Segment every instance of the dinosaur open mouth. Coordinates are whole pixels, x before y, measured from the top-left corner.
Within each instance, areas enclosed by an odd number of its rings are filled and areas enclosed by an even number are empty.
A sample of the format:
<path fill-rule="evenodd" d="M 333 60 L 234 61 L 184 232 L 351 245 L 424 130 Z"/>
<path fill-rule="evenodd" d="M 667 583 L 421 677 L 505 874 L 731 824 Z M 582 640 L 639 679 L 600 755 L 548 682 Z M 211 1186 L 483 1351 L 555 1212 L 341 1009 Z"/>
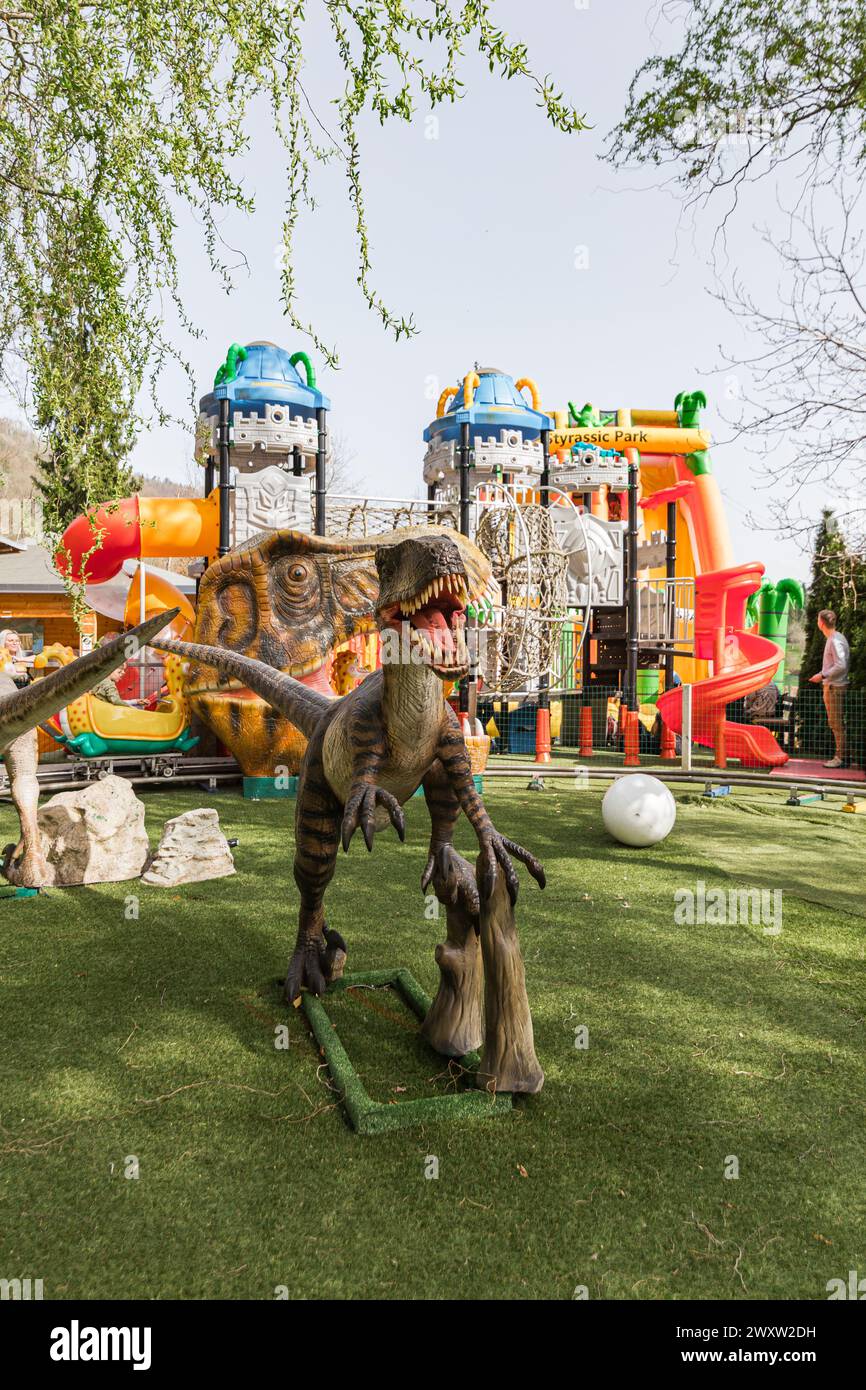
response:
<path fill-rule="evenodd" d="M 465 636 L 466 606 L 470 597 L 464 575 L 452 573 L 437 577 L 413 596 L 382 608 L 380 614 L 381 630 L 391 629 L 402 636 L 407 635 L 412 659 L 429 666 L 443 678 L 456 677 L 468 667 L 469 659 Z"/>
<path fill-rule="evenodd" d="M 200 683 L 185 690 L 186 697 L 198 696 L 265 703 L 258 694 L 235 679 L 227 679 L 215 684 Z M 328 680 L 327 662 L 313 661 L 302 665 L 291 665 L 285 672 L 307 687 L 333 697 L 334 691 Z"/>

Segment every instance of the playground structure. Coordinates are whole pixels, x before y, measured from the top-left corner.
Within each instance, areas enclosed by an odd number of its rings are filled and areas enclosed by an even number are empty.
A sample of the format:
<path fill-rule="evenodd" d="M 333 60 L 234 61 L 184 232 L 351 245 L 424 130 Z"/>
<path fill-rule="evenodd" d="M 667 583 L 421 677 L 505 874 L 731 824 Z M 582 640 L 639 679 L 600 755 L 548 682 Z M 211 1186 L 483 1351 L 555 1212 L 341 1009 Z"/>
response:
<path fill-rule="evenodd" d="M 725 708 L 772 682 L 783 659 L 784 623 L 772 621 L 762 563 L 735 564 L 724 507 L 710 461 L 710 435 L 701 424 L 705 395 L 679 393 L 671 410 L 574 408 L 545 410 L 535 381 L 479 366 L 440 395 L 435 417 L 424 430 L 424 498 L 348 497 L 327 493 L 328 401 L 318 388 L 308 356 L 259 342 L 232 345 L 200 407 L 204 484 L 202 499 L 127 499 L 116 508 L 74 520 L 63 538 L 62 559 L 75 577 L 98 583 L 116 574 L 124 560 L 135 556 L 141 565 L 140 597 L 129 618 L 151 613 L 145 561 L 150 557 L 185 556 L 198 574 L 261 531 L 290 531 L 337 540 L 375 536 L 401 526 L 431 522 L 448 525 L 475 539 L 491 560 L 495 579 L 487 598 L 466 616 L 472 668 L 455 695 L 465 733 L 494 732 L 516 712 L 535 717 L 509 751 L 531 751 L 544 763 L 566 717 L 579 725 L 571 740 L 589 758 L 614 721 L 627 767 L 636 767 L 649 726 L 660 728 L 660 758 L 675 762 L 678 735 L 713 750 L 718 768 L 737 758 L 745 769 L 782 767 L 789 757 L 769 728 L 728 719 Z M 317 688 L 340 694 L 379 662 L 375 635 L 361 632 L 334 647 L 315 679 Z M 195 618 L 186 605 L 172 636 L 188 637 Z M 136 711 L 138 728 L 129 735 L 145 744 L 146 711 Z M 178 604 L 177 594 L 161 593 L 153 602 Z"/>
<path fill-rule="evenodd" d="M 565 616 L 545 601 L 542 575 L 528 604 L 572 627 L 570 670 L 541 659 L 537 672 L 536 760 L 549 758 L 551 677 L 562 688 L 580 686 L 588 697 L 581 711 L 580 754 L 592 754 L 592 686 L 609 684 L 619 689 L 627 767 L 639 762 L 640 687 L 653 694 L 663 725 L 661 757 L 676 758 L 674 737 L 682 730 L 682 682 L 691 688 L 695 715 L 691 739 L 714 748 L 718 767 L 734 756 L 747 767 L 783 766 L 788 757 L 769 730 L 727 720 L 724 708 L 770 681 L 784 653 L 773 640 L 746 630 L 745 607 L 749 595 L 761 587 L 763 565 L 735 566 L 726 518 L 709 457 L 710 436 L 701 427 L 704 393 L 679 394 L 673 411 L 626 409 L 598 413 L 591 404 L 542 417 L 536 384 L 527 378 L 514 383 L 502 373 L 487 369 L 468 374 L 463 385 L 441 396 L 436 419 L 428 428 L 424 471 L 429 503 L 456 502 L 461 529 L 471 528 L 471 508 L 496 505 L 490 487 L 509 489 L 518 508 L 546 507 L 567 560 L 570 583 Z M 501 605 L 507 615 L 514 601 L 506 592 Z M 531 411 L 520 393 L 525 388 L 532 394 Z"/>

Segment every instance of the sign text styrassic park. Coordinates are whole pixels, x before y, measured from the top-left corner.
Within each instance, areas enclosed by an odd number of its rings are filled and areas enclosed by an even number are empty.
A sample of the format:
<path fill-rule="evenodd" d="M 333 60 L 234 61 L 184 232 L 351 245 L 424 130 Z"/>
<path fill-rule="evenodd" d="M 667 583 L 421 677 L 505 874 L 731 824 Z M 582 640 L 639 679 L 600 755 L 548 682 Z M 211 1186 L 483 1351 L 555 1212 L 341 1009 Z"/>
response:
<path fill-rule="evenodd" d="M 646 429 L 617 427 L 611 426 L 568 429 L 564 431 L 551 432 L 550 447 L 555 448 L 567 447 L 576 442 L 580 442 L 608 447 L 612 446 L 631 447 L 647 447 L 650 432 Z"/>
<path fill-rule="evenodd" d="M 629 448 L 641 449 L 649 453 L 665 453 L 688 454 L 709 449 L 711 440 L 709 432 L 694 428 L 680 428 L 660 426 L 638 427 L 610 425 L 606 426 L 574 427 L 550 433 L 550 449 L 568 448 L 576 444 L 589 444 L 622 452 Z"/>

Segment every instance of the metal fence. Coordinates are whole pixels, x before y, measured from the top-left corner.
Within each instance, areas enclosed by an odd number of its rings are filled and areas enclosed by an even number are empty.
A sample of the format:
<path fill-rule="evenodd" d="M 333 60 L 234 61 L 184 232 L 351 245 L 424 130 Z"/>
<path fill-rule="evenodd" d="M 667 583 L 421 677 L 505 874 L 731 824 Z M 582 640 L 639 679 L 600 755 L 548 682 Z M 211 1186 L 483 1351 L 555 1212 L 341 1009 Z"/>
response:
<path fill-rule="evenodd" d="M 691 710 L 685 721 L 685 736 L 691 735 L 691 760 L 695 766 L 712 766 L 717 758 L 721 720 L 725 721 L 722 738 L 729 766 L 770 770 L 791 758 L 823 763 L 835 756 L 835 742 L 821 686 L 806 685 L 797 695 L 786 695 L 774 686 L 722 705 L 706 697 L 699 684 L 690 688 Z M 625 756 L 628 702 L 621 687 L 596 682 L 587 687 L 557 688 L 550 691 L 552 757 L 592 756 L 600 763 L 619 764 Z M 539 692 L 491 693 L 482 689 L 478 696 L 477 717 L 492 737 L 491 757 L 535 757 Z M 651 692 L 639 680 L 646 673 L 639 673 L 636 726 L 630 740 L 641 760 L 681 761 L 684 726 L 674 717 L 674 730 L 667 731 Z M 866 769 L 866 690 L 846 689 L 840 702 L 846 766 Z"/>

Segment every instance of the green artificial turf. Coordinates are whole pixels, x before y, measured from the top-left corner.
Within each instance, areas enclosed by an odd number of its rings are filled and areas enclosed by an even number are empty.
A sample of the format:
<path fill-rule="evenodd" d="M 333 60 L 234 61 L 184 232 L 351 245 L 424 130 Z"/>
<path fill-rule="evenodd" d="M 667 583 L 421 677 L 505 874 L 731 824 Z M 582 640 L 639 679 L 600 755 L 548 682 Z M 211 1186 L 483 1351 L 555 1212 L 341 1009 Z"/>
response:
<path fill-rule="evenodd" d="M 542 794 L 490 781 L 486 801 L 498 826 L 544 858 L 549 886 L 542 895 L 523 873 L 518 918 L 545 1089 L 496 1121 L 436 1124 L 366 1137 L 350 1129 L 302 1013 L 285 1009 L 277 989 L 293 939 L 296 896 L 291 870 L 293 804 L 244 802 L 235 792 L 161 791 L 144 794 L 152 840 L 166 818 L 196 805 L 215 804 L 227 835 L 239 837 L 235 878 L 167 891 L 132 883 L 53 892 L 34 900 L 2 902 L 2 1100 L 0 1104 L 0 1276 L 42 1278 L 46 1298 L 273 1298 L 278 1288 L 300 1298 L 570 1298 L 583 1285 L 591 1298 L 825 1298 L 827 1280 L 866 1270 L 864 1227 L 864 981 L 866 820 L 826 805 L 786 808 L 782 789 L 703 802 L 697 790 L 677 791 L 678 821 L 668 841 L 651 851 L 628 850 L 607 840 L 599 818 L 602 788 L 552 784 Z M 428 920 L 418 883 L 428 833 L 424 803 L 410 802 L 406 846 L 387 831 L 368 856 L 359 835 L 340 863 L 329 897 L 329 922 L 347 937 L 352 972 L 406 966 L 430 995 L 438 982 L 432 951 L 445 923 Z M 386 1101 L 448 1093 L 447 1067 L 421 1046 L 412 1015 L 386 993 L 328 999 L 353 1063 L 373 1097 Z M 783 887 L 783 931 L 768 937 L 759 925 L 677 925 L 673 894 L 698 882 Z M 13 812 L 0 806 L 0 845 L 14 836 Z M 470 853 L 472 834 L 463 822 L 457 844 Z M 739 1179 L 723 1177 L 732 1155 L 739 1160 Z M 578 1026 L 589 1029 L 589 1047 L 574 1046 Z"/>

